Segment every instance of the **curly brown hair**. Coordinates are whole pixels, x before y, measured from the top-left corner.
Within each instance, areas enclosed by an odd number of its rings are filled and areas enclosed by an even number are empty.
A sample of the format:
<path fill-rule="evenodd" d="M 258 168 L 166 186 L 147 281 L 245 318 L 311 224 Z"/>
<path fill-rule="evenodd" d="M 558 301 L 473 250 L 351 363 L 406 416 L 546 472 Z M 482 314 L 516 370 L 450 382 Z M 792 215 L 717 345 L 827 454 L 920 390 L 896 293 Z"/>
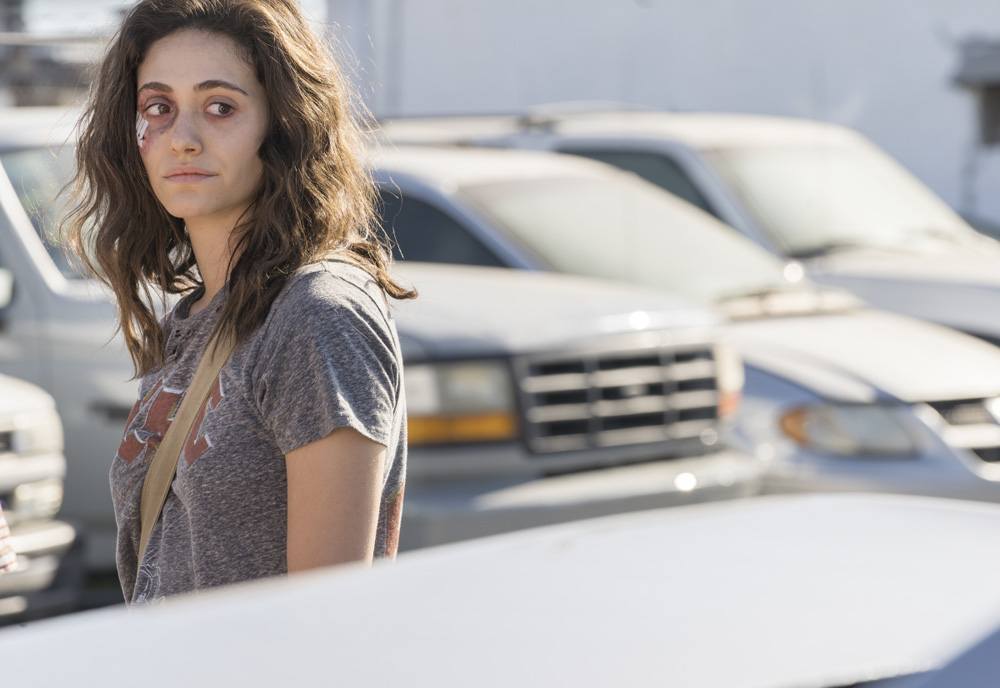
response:
<path fill-rule="evenodd" d="M 250 220 L 240 226 L 228 278 L 229 293 L 215 332 L 239 342 L 263 323 L 274 300 L 296 268 L 338 252 L 338 256 L 368 271 L 388 295 L 403 300 L 417 295 L 390 278 L 388 240 L 374 220 L 375 189 L 362 161 L 364 138 L 350 84 L 325 45 L 307 25 L 294 0 L 141 0 L 129 10 L 98 68 L 87 105 L 80 120 L 76 152 L 77 172 L 71 186 L 76 202 L 64 221 L 69 246 L 92 274 L 112 288 L 117 298 L 119 326 L 139 377 L 164 364 L 165 335 L 156 312 L 157 295 L 186 293 L 200 284 L 191 244 L 182 219 L 170 215 L 152 192 L 133 128 L 137 107 L 137 71 L 152 43 L 181 29 L 195 29 L 227 36 L 242 48 L 267 96 L 269 127 L 258 152 L 265 172 Z"/>

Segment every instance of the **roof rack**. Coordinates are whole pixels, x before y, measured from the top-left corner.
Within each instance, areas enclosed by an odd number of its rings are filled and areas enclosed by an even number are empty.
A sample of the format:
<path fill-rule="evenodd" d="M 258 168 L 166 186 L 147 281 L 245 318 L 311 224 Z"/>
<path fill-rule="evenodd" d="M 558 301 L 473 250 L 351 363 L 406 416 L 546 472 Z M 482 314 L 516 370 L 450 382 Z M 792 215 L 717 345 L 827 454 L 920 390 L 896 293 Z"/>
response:
<path fill-rule="evenodd" d="M 603 113 L 630 112 L 657 112 L 661 109 L 629 102 L 613 101 L 584 101 L 567 101 L 542 104 L 528 108 L 525 113 L 516 117 L 517 124 L 522 130 L 543 129 L 550 129 L 559 121 L 576 116 Z"/>

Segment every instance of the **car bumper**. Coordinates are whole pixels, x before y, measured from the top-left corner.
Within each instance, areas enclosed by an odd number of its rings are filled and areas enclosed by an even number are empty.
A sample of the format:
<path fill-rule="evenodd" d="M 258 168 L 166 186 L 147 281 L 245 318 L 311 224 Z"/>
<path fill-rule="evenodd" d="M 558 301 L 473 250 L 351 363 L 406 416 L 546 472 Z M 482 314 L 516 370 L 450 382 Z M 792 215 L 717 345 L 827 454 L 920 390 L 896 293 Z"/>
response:
<path fill-rule="evenodd" d="M 502 479 L 407 485 L 400 542 L 400 549 L 414 549 L 522 529 L 624 512 L 755 495 L 761 490 L 761 465 L 756 459 L 739 451 L 729 449 L 702 456 L 614 467 L 529 480 Z"/>
<path fill-rule="evenodd" d="M 0 577 L 0 624 L 12 623 L 73 610 L 78 602 L 82 581 L 82 570 L 76 530 L 71 525 L 61 521 L 24 522 L 11 527 L 13 546 L 18 556 L 16 569 Z"/>
<path fill-rule="evenodd" d="M 854 457 L 835 457 L 802 451 L 793 463 L 773 464 L 766 473 L 764 479 L 764 491 L 769 493 L 838 492 L 889 493 L 996 502 L 1000 502 L 1000 481 L 987 479 L 979 468 L 986 468 L 988 464 L 977 466 L 981 461 L 969 450 L 944 448 L 940 451 L 911 458 Z"/>

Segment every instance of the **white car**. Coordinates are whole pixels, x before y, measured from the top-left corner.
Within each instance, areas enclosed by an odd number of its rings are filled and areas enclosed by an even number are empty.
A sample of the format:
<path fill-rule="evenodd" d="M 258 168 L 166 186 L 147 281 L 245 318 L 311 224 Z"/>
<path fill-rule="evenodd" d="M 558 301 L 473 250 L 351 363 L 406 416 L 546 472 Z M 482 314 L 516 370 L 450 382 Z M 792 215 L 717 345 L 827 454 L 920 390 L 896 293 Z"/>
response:
<path fill-rule="evenodd" d="M 361 685 L 395 686 L 403 676 L 408 686 L 681 686 L 685 688 L 908 688 L 1000 619 L 999 550 L 988 545 L 1000 539 L 1000 506 L 900 496 L 814 495 L 771 497 L 619 515 L 403 554 L 394 564 L 336 568 L 175 599 L 144 610 L 111 609 L 0 632 L 9 685 L 132 686 L 140 675 L 144 687 Z M 150 665 L 176 644 L 184 659 Z M 141 639 L 141 647 L 123 651 L 123 639 Z M 50 661 L 55 647 L 61 661 Z"/>
<path fill-rule="evenodd" d="M 373 164 L 382 189 L 384 223 L 397 240 L 402 258 L 503 266 L 531 271 L 555 271 L 638 283 L 713 304 L 732 320 L 732 335 L 746 362 L 746 385 L 736 429 L 744 445 L 769 463 L 768 487 L 783 490 L 875 490 L 1000 501 L 1000 350 L 980 340 L 943 327 L 873 309 L 844 292 L 817 287 L 795 266 L 785 265 L 704 212 L 631 175 L 588 160 L 538 152 L 405 146 L 382 154 Z"/>
<path fill-rule="evenodd" d="M 422 293 L 419 299 L 394 306 L 404 359 L 409 425 L 409 471 L 400 547 L 418 547 L 519 528 L 629 510 L 748 495 L 760 490 L 761 460 L 720 442 L 738 403 L 743 380 L 740 358 L 729 344 L 718 314 L 686 299 L 624 285 L 614 289 L 583 278 L 448 266 L 410 266 L 403 273 Z M 72 166 L 72 146 L 64 143 L 74 116 L 64 110 L 25 109 L 0 113 L 0 277 L 12 290 L 12 301 L 0 314 L 0 372 L 13 372 L 40 385 L 54 397 L 65 424 L 68 463 L 64 512 L 87 528 L 88 564 L 95 569 L 113 569 L 115 526 L 107 474 L 136 395 L 131 363 L 114 331 L 115 315 L 110 292 L 77 275 L 60 250 L 43 244 L 59 217 L 51 201 Z"/>
<path fill-rule="evenodd" d="M 54 518 L 61 507 L 66 463 L 63 453 L 62 429 L 53 398 L 37 387 L 17 379 L 0 375 L 0 506 L 9 525 L 13 547 L 17 555 L 16 567 L 0 577 L 0 626 L 73 610 L 79 602 L 83 581 L 82 557 L 76 531 L 71 524 Z M 4 322 L 4 311 L 10 292 L 0 283 L 0 323 Z"/>
<path fill-rule="evenodd" d="M 949 661 L 941 668 L 929 673 L 921 679 L 914 678 L 912 684 L 904 684 L 898 688 L 992 688 L 996 685 L 998 673 L 1000 673 L 1000 628 L 995 628 L 985 637 L 967 648 Z"/>
<path fill-rule="evenodd" d="M 977 232 L 910 173 L 860 134 L 844 127 L 816 121 L 735 114 L 643 112 L 579 112 L 567 115 L 552 110 L 522 117 L 432 118 L 386 122 L 385 129 L 396 143 L 470 144 L 563 152 L 592 158 L 628 170 L 711 213 L 780 259 L 800 263 L 815 282 L 845 289 L 880 308 L 943 324 L 1000 345 L 1000 243 Z"/>

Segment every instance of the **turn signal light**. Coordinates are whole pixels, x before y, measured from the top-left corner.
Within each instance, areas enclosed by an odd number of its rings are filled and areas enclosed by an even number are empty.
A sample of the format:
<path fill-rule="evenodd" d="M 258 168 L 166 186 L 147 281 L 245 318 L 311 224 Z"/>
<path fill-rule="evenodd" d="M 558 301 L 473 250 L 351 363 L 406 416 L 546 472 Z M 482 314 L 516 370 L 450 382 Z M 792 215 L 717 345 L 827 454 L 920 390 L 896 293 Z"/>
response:
<path fill-rule="evenodd" d="M 508 413 L 497 412 L 458 416 L 437 416 L 413 417 L 408 419 L 407 436 L 409 445 L 424 445 L 481 442 L 490 442 L 515 439 L 518 435 L 518 425 L 515 417 Z"/>

